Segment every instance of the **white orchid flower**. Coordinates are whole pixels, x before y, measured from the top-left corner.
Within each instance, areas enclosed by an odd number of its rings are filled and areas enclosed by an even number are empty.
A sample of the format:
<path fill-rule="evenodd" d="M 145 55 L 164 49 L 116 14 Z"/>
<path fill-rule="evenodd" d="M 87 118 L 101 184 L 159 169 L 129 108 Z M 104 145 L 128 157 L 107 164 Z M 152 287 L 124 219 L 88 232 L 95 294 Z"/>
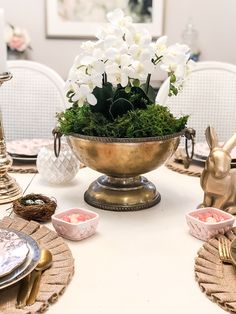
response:
<path fill-rule="evenodd" d="M 103 60 L 105 58 L 105 54 L 103 49 L 99 48 L 95 48 L 92 53 L 92 56 L 97 60 Z"/>
<path fill-rule="evenodd" d="M 133 71 L 133 75 L 132 78 L 143 80 L 145 77 L 146 79 L 147 73 L 146 69 L 144 65 L 144 64 L 137 60 L 135 61 L 134 61 L 131 67 Z"/>
<path fill-rule="evenodd" d="M 165 70 L 167 72 L 172 72 L 179 76 L 181 76 L 184 72 L 182 67 L 186 65 L 190 56 L 190 51 L 189 49 L 186 45 L 176 44 L 167 48 L 167 49 L 161 61 L 161 69 Z"/>
<path fill-rule="evenodd" d="M 78 102 L 78 106 L 81 107 L 87 102 L 91 105 L 96 105 L 97 101 L 96 97 L 92 94 L 90 89 L 88 85 L 83 84 L 78 86 L 76 87 L 78 88 L 74 88 L 74 92 L 75 92 L 74 96 L 72 97 L 72 101 L 77 102 Z"/>
<path fill-rule="evenodd" d="M 175 75 L 175 81 L 170 83 L 179 90 L 182 88 L 185 79 L 189 73 L 192 65 L 189 61 L 190 53 L 189 48 L 185 45 L 177 44 L 167 47 L 167 36 L 163 36 L 157 39 L 155 43 L 151 43 L 151 34 L 145 29 L 141 29 L 132 23 L 131 17 L 127 17 L 121 9 L 117 9 L 107 14 L 107 18 L 110 23 L 99 30 L 97 36 L 98 40 L 95 42 L 89 41 L 82 44 L 82 52 L 77 56 L 71 69 L 69 75 L 66 85 L 68 89 L 74 91 L 74 95 L 71 100 L 78 103 L 79 107 L 87 103 L 95 105 L 97 101 L 92 91 L 97 87 L 102 88 L 105 81 L 110 82 L 115 88 L 118 84 L 125 88 L 135 79 L 137 79 L 142 82 L 146 81 L 148 75 L 160 69 L 165 70 L 172 79 Z M 95 0 L 94 5 L 99 5 L 99 0 Z"/>
<path fill-rule="evenodd" d="M 83 42 L 81 45 L 81 49 L 85 50 L 87 53 L 91 53 L 93 50 L 95 46 L 95 43 L 91 41 L 85 41 L 87 42 Z"/>
<path fill-rule="evenodd" d="M 167 36 L 160 36 L 162 37 L 158 38 L 156 42 L 152 44 L 152 46 L 154 50 L 157 57 L 161 57 L 166 52 L 167 48 Z"/>
<path fill-rule="evenodd" d="M 110 60 L 114 60 L 119 53 L 119 50 L 118 49 L 114 47 L 111 47 L 107 49 L 105 53 L 105 57 L 109 59 Z"/>
<path fill-rule="evenodd" d="M 129 27 L 132 23 L 132 18 L 129 16 L 125 16 L 123 11 L 120 9 L 115 9 L 114 11 L 110 12 L 107 14 L 107 18 L 111 25 L 121 27 L 119 28 Z"/>
<path fill-rule="evenodd" d="M 129 29 L 126 34 L 125 39 L 130 46 L 133 45 L 146 46 L 150 45 L 151 41 L 151 36 L 149 32 L 145 29 L 141 29 L 133 28 L 134 29 Z"/>
<path fill-rule="evenodd" d="M 124 33 L 124 29 L 118 27 L 113 25 L 107 25 L 104 27 L 102 27 L 97 31 L 96 36 L 100 41 L 104 41 L 107 36 L 112 35 L 114 36 L 118 39 L 123 37 Z"/>
<path fill-rule="evenodd" d="M 130 55 L 135 59 L 141 61 L 152 60 L 155 56 L 153 50 L 148 47 L 144 47 L 144 48 L 138 45 L 132 45 L 129 50 Z"/>
<path fill-rule="evenodd" d="M 117 44 L 118 39 L 119 40 L 116 36 L 112 34 L 108 34 L 104 39 L 104 44 L 108 46 L 109 47 Z"/>
<path fill-rule="evenodd" d="M 117 9 L 113 11 L 107 13 L 107 18 L 109 22 L 113 25 L 113 24 L 117 25 L 119 22 L 120 21 L 124 18 L 124 13 L 121 9 Z"/>
<path fill-rule="evenodd" d="M 88 85 L 91 90 L 92 90 L 96 87 L 102 87 L 102 78 L 103 78 L 102 74 L 95 71 L 92 71 L 89 75 L 85 73 L 81 73 L 80 76 L 79 80 L 77 81 L 79 85 L 80 84 L 84 84 Z"/>
<path fill-rule="evenodd" d="M 119 84 L 123 87 L 127 86 L 129 81 L 128 71 L 127 67 L 122 68 L 117 64 L 114 63 L 106 66 L 106 70 L 107 78 L 108 82 L 109 82 L 115 86 L 116 86 Z"/>

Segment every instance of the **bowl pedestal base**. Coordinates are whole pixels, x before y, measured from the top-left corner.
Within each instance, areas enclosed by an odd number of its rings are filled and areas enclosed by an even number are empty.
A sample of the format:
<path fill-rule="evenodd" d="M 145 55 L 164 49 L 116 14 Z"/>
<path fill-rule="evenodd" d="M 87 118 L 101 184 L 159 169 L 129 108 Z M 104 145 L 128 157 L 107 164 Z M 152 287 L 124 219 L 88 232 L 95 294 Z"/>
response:
<path fill-rule="evenodd" d="M 114 177 L 103 175 L 91 184 L 86 192 L 85 191 L 84 198 L 88 204 L 101 209 L 116 211 L 132 211 L 145 209 L 151 207 L 160 202 L 161 198 L 160 193 L 156 189 L 153 183 L 152 183 L 142 176 L 128 177 Z"/>

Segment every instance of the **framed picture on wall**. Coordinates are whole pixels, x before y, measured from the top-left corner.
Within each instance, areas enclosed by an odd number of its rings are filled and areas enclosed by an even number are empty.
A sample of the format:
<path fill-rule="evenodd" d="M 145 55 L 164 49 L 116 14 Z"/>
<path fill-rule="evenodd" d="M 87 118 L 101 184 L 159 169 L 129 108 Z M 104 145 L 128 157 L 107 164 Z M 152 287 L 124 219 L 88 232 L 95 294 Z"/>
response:
<path fill-rule="evenodd" d="M 154 38 L 158 37 L 162 35 L 163 17 L 163 10 L 164 0 L 87 0 L 46 0 L 46 30 L 48 38 L 90 38 L 94 37 L 98 28 L 101 24 L 106 22 L 106 13 L 120 7 L 126 14 L 132 16 L 134 22 L 148 29 Z"/>

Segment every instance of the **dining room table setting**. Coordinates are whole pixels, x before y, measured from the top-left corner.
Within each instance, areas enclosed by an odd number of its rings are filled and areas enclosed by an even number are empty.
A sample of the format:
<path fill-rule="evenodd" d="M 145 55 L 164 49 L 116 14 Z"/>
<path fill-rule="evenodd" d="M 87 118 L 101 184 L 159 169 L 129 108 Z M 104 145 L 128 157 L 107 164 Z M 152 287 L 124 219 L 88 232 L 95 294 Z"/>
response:
<path fill-rule="evenodd" d="M 217 127 L 205 126 L 205 141 L 195 143 L 196 130 L 188 125 L 188 114 L 176 118 L 168 108 L 155 102 L 156 94 L 151 85 L 151 76 L 158 68 L 166 72 L 170 96 L 175 97 L 182 89 L 192 66 L 189 47 L 182 44 L 167 45 L 167 36 L 162 36 L 152 43 L 152 37 L 146 30 L 138 29 L 132 19 L 119 8 L 107 14 L 108 25 L 99 32 L 97 41 L 82 43 L 80 54 L 75 58 L 66 83 L 66 96 L 69 107 L 56 114 L 57 124 L 47 138 L 38 137 L 8 140 L 4 133 L 4 116 L 0 115 L 0 314 L 66 313 L 71 314 L 141 314 L 206 313 L 211 314 L 236 313 L 236 228 L 235 224 L 236 204 L 236 132 L 224 141 L 218 140 Z M 4 88 L 15 77 L 7 68 L 5 45 L 2 45 L 4 12 L 0 8 L 0 89 Z"/>
<path fill-rule="evenodd" d="M 139 211 L 107 211 L 92 207 L 85 202 L 83 194 L 91 180 L 95 179 L 98 173 L 87 167 L 80 168 L 75 178 L 65 184 L 52 184 L 38 173 L 30 173 L 11 172 L 24 191 L 23 197 L 10 204 L 1 204 L 0 234 L 1 238 L 0 308 L 2 313 L 38 313 L 46 310 L 50 313 L 65 312 L 70 306 L 70 313 L 84 312 L 89 314 L 93 312 L 106 313 L 112 311 L 117 314 L 121 312 L 154 313 L 158 309 L 164 313 L 186 312 L 198 313 L 202 310 L 211 313 L 235 312 L 235 299 L 236 295 L 234 282 L 236 257 L 236 230 L 234 226 L 234 216 L 217 208 L 196 208 L 203 199 L 203 194 L 198 177 L 174 171 L 164 166 L 148 173 L 147 177 L 159 187 L 163 201 L 151 208 Z M 27 220 L 21 216 L 26 212 L 14 211 L 14 204 L 24 199 L 23 206 L 33 208 L 40 212 L 42 204 L 24 203 L 28 200 L 36 200 L 43 196 L 56 201 L 56 209 L 48 215 L 48 220 L 42 222 L 33 219 Z M 222 239 L 226 240 L 226 249 L 219 244 Z M 222 252 L 229 255 L 227 261 L 222 259 Z M 27 300 L 32 300 L 32 293 L 34 302 L 31 306 Z M 31 283 L 39 277 L 38 284 Z M 172 302 L 168 302 L 171 295 Z"/>

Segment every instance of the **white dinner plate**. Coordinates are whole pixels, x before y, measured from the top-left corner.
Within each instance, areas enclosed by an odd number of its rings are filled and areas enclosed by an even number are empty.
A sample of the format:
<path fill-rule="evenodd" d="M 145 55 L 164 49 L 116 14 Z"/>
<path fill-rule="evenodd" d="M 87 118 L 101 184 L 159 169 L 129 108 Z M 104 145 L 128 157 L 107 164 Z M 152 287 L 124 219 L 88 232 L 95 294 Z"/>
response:
<path fill-rule="evenodd" d="M 27 244 L 28 249 L 28 253 L 24 261 L 18 267 L 14 268 L 11 272 L 0 278 L 0 289 L 2 289 L 14 284 L 25 277 L 27 275 L 35 268 L 39 260 L 40 256 L 40 249 L 36 241 L 28 235 L 24 233 L 9 229 L 5 228 L 7 229 L 2 229 L 0 230 L 4 230 L 9 233 L 10 232 L 15 233 L 21 240 L 26 242 Z"/>

